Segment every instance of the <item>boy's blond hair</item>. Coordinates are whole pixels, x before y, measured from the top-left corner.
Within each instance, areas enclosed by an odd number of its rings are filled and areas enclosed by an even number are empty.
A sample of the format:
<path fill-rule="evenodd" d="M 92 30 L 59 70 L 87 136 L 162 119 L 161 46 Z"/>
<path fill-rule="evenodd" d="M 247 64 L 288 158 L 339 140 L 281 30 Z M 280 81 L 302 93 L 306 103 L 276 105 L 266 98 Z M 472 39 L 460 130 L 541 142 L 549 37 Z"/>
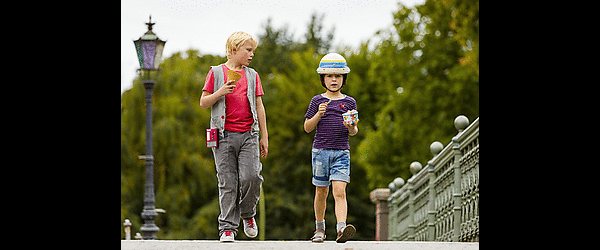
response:
<path fill-rule="evenodd" d="M 258 44 L 257 44 L 256 40 L 252 39 L 254 38 L 245 32 L 239 31 L 235 32 L 231 35 L 229 37 L 226 44 L 226 54 L 228 59 L 231 54 L 232 54 L 234 49 L 237 50 L 246 42 L 250 42 L 249 43 L 256 48 Z"/>

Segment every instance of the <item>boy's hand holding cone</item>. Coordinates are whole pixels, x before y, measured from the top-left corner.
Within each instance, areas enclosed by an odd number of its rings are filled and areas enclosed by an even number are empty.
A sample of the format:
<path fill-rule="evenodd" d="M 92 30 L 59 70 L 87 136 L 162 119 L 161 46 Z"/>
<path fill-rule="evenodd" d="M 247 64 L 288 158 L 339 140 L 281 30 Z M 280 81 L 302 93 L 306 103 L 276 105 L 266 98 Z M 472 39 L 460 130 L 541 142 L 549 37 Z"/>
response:
<path fill-rule="evenodd" d="M 227 73 L 227 77 L 228 81 L 218 90 L 221 91 L 221 96 L 225 95 L 230 94 L 233 92 L 234 87 L 235 87 L 237 82 L 241 77 L 242 75 L 239 73 L 232 70 L 228 70 Z"/>

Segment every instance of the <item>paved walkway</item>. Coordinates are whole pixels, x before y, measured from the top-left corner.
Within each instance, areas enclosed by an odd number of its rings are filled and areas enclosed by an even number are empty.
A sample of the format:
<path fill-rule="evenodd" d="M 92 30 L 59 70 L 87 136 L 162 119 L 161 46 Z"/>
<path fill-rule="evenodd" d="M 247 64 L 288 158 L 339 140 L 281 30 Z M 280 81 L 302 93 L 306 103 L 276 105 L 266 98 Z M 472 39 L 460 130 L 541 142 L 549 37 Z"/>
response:
<path fill-rule="evenodd" d="M 221 243 L 215 240 L 158 240 L 154 241 L 138 240 L 133 240 L 129 241 L 121 240 L 121 250 L 131 250 L 142 249 L 146 250 L 161 249 L 167 250 L 184 249 L 218 249 L 222 250 L 255 249 L 273 249 L 296 250 L 321 249 L 333 250 L 337 249 L 344 250 L 359 250 L 363 249 L 390 250 L 394 249 L 411 250 L 479 250 L 479 242 L 472 243 L 452 242 L 418 242 L 396 241 L 350 241 L 338 244 L 334 241 L 326 241 L 323 243 L 313 243 L 309 241 L 267 241 L 245 240 L 237 240 L 233 243 Z"/>

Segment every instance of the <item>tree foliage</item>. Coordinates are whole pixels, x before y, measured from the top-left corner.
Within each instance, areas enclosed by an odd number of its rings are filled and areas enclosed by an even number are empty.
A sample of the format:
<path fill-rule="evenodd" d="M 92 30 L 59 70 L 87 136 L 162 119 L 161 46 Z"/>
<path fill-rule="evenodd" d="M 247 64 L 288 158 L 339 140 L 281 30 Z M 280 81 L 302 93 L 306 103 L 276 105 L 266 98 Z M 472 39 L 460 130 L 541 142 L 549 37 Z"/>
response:
<path fill-rule="evenodd" d="M 334 51 L 344 55 L 352 71 L 342 92 L 357 99 L 360 121 L 360 133 L 350 138 L 351 152 L 351 183 L 347 186 L 348 222 L 358 227 L 356 240 L 374 240 L 375 206 L 369 201 L 369 193 L 373 188 L 384 187 L 396 177 L 409 178 L 408 165 L 416 160 L 424 164 L 430 159 L 429 144 L 436 140 L 447 144 L 455 133 L 453 118 L 462 113 L 472 120 L 479 116 L 479 1 L 467 0 L 428 1 L 411 9 L 400 5 L 394 16 L 394 26 L 375 34 L 381 42 L 369 50 L 371 41 L 365 41 L 359 48 L 341 47 L 331 50 L 334 29 L 323 32 L 324 14 L 314 13 L 303 40 L 297 42 L 285 26 L 277 28 L 267 19 L 251 66 L 260 74 L 265 94 L 263 98 L 267 116 L 270 143 L 268 159 L 262 159 L 266 210 L 266 239 L 307 240 L 314 231 L 313 201 L 315 188 L 311 183 L 311 150 L 314 133 L 306 134 L 303 129 L 304 115 L 312 96 L 325 92 L 315 71 L 324 53 Z M 217 239 L 218 194 L 216 174 L 212 152 L 205 144 L 205 129 L 209 127 L 210 109 L 199 108 L 199 100 L 209 66 L 224 63 L 227 58 L 210 55 L 201 55 L 194 49 L 184 53 L 176 53 L 162 61 L 160 75 L 154 91 L 153 108 L 156 206 L 168 212 L 157 216 L 156 223 L 161 228 L 159 239 Z M 143 222 L 140 217 L 143 207 L 144 163 L 136 158 L 144 153 L 145 137 L 145 113 L 144 88 L 137 78 L 131 89 L 123 93 L 121 115 L 121 224 L 126 217 L 133 222 L 132 233 L 138 232 Z M 336 236 L 333 197 L 329 196 L 326 211 L 327 235 Z M 246 239 L 241 232 L 237 238 Z"/>
<path fill-rule="evenodd" d="M 473 120 L 479 115 L 479 76 L 478 1 L 428 1 L 412 10 L 400 5 L 399 11 L 394 14 L 394 26 L 391 31 L 379 33 L 385 38 L 373 53 L 372 63 L 366 81 L 373 89 L 369 96 L 371 100 L 378 98 L 375 108 L 376 116 L 370 122 L 366 136 L 360 143 L 358 161 L 366 167 L 370 188 L 384 187 L 396 177 L 409 178 L 408 166 L 415 159 L 424 165 L 431 157 L 428 147 L 435 140 L 448 143 L 456 131 L 452 123 L 455 117 L 462 114 Z"/>

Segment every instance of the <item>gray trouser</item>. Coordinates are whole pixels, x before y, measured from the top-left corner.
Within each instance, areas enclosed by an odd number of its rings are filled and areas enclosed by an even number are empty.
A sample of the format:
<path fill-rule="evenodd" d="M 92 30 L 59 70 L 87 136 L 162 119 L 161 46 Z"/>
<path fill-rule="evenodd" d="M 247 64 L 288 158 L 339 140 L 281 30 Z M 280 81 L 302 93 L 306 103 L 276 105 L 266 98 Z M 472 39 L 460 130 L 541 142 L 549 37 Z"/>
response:
<path fill-rule="evenodd" d="M 233 230 L 237 236 L 237 228 L 239 227 L 240 217 L 246 219 L 256 216 L 256 206 L 260 196 L 260 190 L 263 178 L 260 174 L 262 169 L 262 165 L 259 160 L 259 141 L 258 134 L 251 134 L 251 132 L 235 132 L 225 131 L 225 138 L 221 138 L 218 143 L 218 147 L 212 148 L 216 167 L 219 191 L 220 214 L 218 218 L 219 225 L 218 227 L 220 236 L 225 230 Z"/>

